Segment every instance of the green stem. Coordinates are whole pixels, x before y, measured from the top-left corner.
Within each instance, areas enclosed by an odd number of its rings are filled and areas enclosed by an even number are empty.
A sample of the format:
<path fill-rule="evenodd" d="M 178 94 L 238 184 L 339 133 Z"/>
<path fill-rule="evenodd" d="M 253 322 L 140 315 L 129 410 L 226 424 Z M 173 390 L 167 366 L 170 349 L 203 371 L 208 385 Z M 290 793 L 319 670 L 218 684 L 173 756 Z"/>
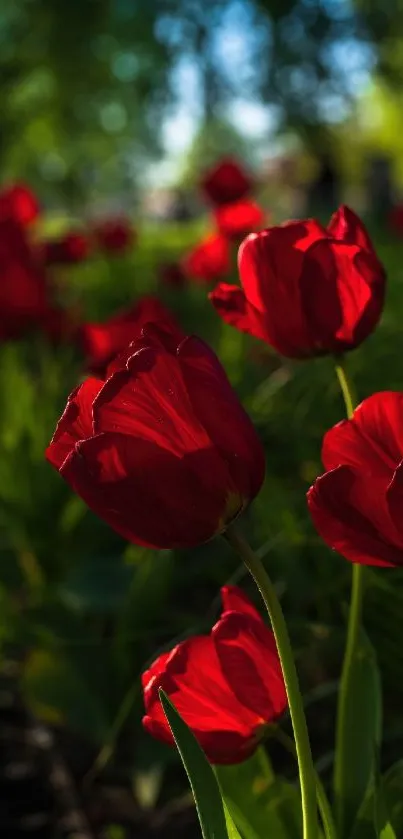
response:
<path fill-rule="evenodd" d="M 273 585 L 262 564 L 247 542 L 239 532 L 235 524 L 231 524 L 226 531 L 226 539 L 241 558 L 257 584 L 268 612 L 271 622 L 281 663 L 287 694 L 296 747 L 301 789 L 303 822 L 303 839 L 317 839 L 318 833 L 318 821 L 316 801 L 315 775 L 303 705 L 295 664 L 284 616 Z"/>
<path fill-rule="evenodd" d="M 335 369 L 338 379 L 345 404 L 347 417 L 350 420 L 354 411 L 354 402 L 351 383 L 350 383 L 344 366 L 343 359 L 340 357 L 336 359 Z"/>
<path fill-rule="evenodd" d="M 325 833 L 326 839 L 338 839 L 332 811 L 330 805 L 327 795 L 318 773 L 315 771 L 317 801 Z M 273 726 L 269 732 L 269 736 L 274 736 L 295 759 L 296 757 L 296 749 L 293 740 L 277 726 Z"/>
<path fill-rule="evenodd" d="M 338 702 L 336 729 L 336 750 L 334 772 L 335 805 L 337 821 L 340 830 L 344 823 L 344 805 L 342 797 L 343 781 L 346 766 L 349 760 L 349 738 L 347 733 L 346 720 L 350 690 L 350 683 L 353 675 L 356 652 L 359 639 L 362 614 L 364 579 L 365 567 L 359 564 L 354 564 L 352 570 L 352 581 L 346 645 L 342 669 Z M 354 401 L 351 387 L 342 359 L 338 358 L 336 362 L 336 371 L 345 403 L 347 418 L 351 419 L 354 412 Z"/>

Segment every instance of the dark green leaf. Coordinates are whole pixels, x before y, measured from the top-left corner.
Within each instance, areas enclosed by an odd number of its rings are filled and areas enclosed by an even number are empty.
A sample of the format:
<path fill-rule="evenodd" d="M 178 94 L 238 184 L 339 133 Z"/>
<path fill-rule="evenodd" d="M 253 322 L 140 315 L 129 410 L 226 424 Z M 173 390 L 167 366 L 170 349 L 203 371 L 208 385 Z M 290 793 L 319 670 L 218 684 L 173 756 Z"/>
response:
<path fill-rule="evenodd" d="M 383 777 L 383 791 L 389 815 L 395 831 L 398 837 L 403 836 L 403 759 L 396 763 L 387 771 Z"/>
<path fill-rule="evenodd" d="M 203 839 L 228 839 L 224 806 L 219 787 L 212 768 L 193 734 L 178 713 L 176 709 L 164 691 L 160 690 L 160 699 L 184 766 L 188 776 L 195 802 L 203 837 Z"/>
<path fill-rule="evenodd" d="M 376 831 L 374 814 L 381 804 L 383 811 L 387 813 L 390 824 L 397 837 L 403 836 L 403 761 L 399 761 L 390 768 L 382 777 L 381 802 L 379 800 L 380 792 L 375 797 L 375 782 L 371 787 L 361 808 L 349 839 L 379 839 Z"/>
<path fill-rule="evenodd" d="M 376 788 L 374 800 L 374 819 L 377 839 L 397 839 L 397 837 L 390 820 L 386 798 L 384 792 L 383 783 L 381 778 L 379 778 Z"/>
<path fill-rule="evenodd" d="M 225 801 L 236 825 L 245 839 L 260 839 L 265 836 L 275 839 L 300 839 L 302 832 L 300 794 L 294 785 L 274 777 L 270 763 L 262 747 L 249 759 L 238 765 L 216 767 L 216 772 Z"/>
<path fill-rule="evenodd" d="M 348 835 L 368 792 L 374 784 L 377 757 L 381 735 L 382 706 L 380 677 L 375 652 L 367 637 L 362 632 L 352 666 L 344 708 L 344 723 L 336 748 L 335 775 L 335 809 L 341 835 Z M 341 692 L 346 689 L 341 682 Z"/>

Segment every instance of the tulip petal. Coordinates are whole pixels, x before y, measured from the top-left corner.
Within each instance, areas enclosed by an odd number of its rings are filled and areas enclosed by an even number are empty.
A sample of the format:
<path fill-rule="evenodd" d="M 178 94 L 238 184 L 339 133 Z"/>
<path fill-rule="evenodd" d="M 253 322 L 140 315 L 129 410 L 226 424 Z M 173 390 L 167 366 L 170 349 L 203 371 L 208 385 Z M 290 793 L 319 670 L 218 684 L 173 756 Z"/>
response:
<path fill-rule="evenodd" d="M 283 712 L 287 704 L 287 700 L 280 662 L 273 633 L 268 629 L 261 618 L 257 619 L 245 613 L 225 612 L 213 628 L 212 634 L 223 674 L 239 701 L 259 717 L 261 723 L 269 723 Z"/>
<path fill-rule="evenodd" d="M 256 749 L 259 744 L 259 732 L 242 734 L 237 731 L 216 729 L 206 730 L 200 730 L 192 725 L 192 731 L 211 764 L 216 765 L 231 765 L 242 762 L 248 758 Z M 170 745 L 174 745 L 174 740 L 169 726 L 162 720 L 158 720 L 153 716 L 146 714 L 142 720 L 145 730 L 154 737 Z M 177 708 L 177 694 L 171 698 Z M 182 710 L 181 716 L 186 719 Z"/>
<path fill-rule="evenodd" d="M 356 347 L 373 331 L 379 319 L 383 307 L 384 289 L 384 275 L 380 272 L 378 263 L 371 254 L 353 245 L 324 240 L 316 242 L 306 255 L 300 277 L 300 285 L 302 305 L 312 344 L 318 351 L 339 353 Z"/>
<path fill-rule="evenodd" d="M 261 339 L 265 339 L 264 327 L 261 323 L 261 316 L 246 299 L 244 291 L 240 287 L 224 283 L 219 283 L 216 287 L 208 296 L 217 312 L 225 322 L 237 328 L 242 331 Z"/>
<path fill-rule="evenodd" d="M 387 502 L 389 513 L 396 529 L 399 534 L 400 539 L 403 545 L 403 462 L 401 462 L 395 471 L 391 482 L 387 490 Z M 403 563 L 403 556 L 402 558 L 402 565 Z"/>
<path fill-rule="evenodd" d="M 239 587 L 230 585 L 221 587 L 221 597 L 223 609 L 224 612 L 231 611 L 248 614 L 258 620 L 262 620 L 261 615 L 244 592 Z"/>
<path fill-rule="evenodd" d="M 143 672 L 141 676 L 142 687 L 146 692 L 151 689 L 154 682 L 164 671 L 166 664 L 172 653 L 170 650 L 169 652 L 165 652 L 159 655 L 146 671 Z"/>
<path fill-rule="evenodd" d="M 308 328 L 301 298 L 300 278 L 303 268 L 306 250 L 325 235 L 323 228 L 315 221 L 301 222 L 297 221 L 276 227 L 246 237 L 239 250 L 238 259 L 240 277 L 247 301 L 259 315 L 265 331 L 265 338 L 278 352 L 291 357 L 300 357 L 309 356 L 313 349 L 311 335 Z"/>
<path fill-rule="evenodd" d="M 113 360 L 111 368 L 108 368 L 108 375 L 116 369 L 121 369 L 125 366 L 127 359 L 132 352 L 123 359 L 119 356 L 131 342 L 141 339 L 142 331 L 146 324 L 153 322 L 163 324 L 171 330 L 178 343 L 184 337 L 173 317 L 166 307 L 155 297 L 149 295 L 139 299 L 135 305 L 121 311 L 103 323 L 85 323 L 81 330 L 81 340 L 87 359 L 87 366 L 92 370 L 103 374 L 108 364 Z"/>
<path fill-rule="evenodd" d="M 152 713 L 154 718 L 161 720 L 163 712 L 159 702 L 158 690 L 161 686 L 174 703 L 178 711 L 190 727 L 199 731 L 212 731 L 219 730 L 237 731 L 243 734 L 250 732 L 257 722 L 256 714 L 248 710 L 233 692 L 221 670 L 215 644 L 211 636 L 194 636 L 180 643 L 174 648 L 165 664 L 163 672 L 159 673 L 148 685 L 144 697 L 147 712 Z"/>
<path fill-rule="evenodd" d="M 328 233 L 334 238 L 349 244 L 353 244 L 373 254 L 374 251 L 370 237 L 361 219 L 347 205 L 341 205 L 331 218 L 327 228 Z"/>
<path fill-rule="evenodd" d="M 93 432 L 93 402 L 103 384 L 101 380 L 89 377 L 83 384 L 76 388 L 69 397 L 65 410 L 57 425 L 54 435 L 46 451 L 46 457 L 49 462 L 59 470 L 68 456 L 73 450 L 76 443 L 92 436 Z"/>
<path fill-rule="evenodd" d="M 119 431 L 145 440 L 150 440 L 177 456 L 210 447 L 210 440 L 197 416 L 190 401 L 180 365 L 176 357 L 155 347 L 143 347 L 131 356 L 127 363 L 128 368 L 113 374 L 106 382 L 94 404 L 94 433 Z"/>
<path fill-rule="evenodd" d="M 227 520 L 228 492 L 231 482 L 226 466 L 213 447 L 177 457 L 151 440 L 140 439 L 120 433 L 111 432 L 100 434 L 77 444 L 60 470 L 66 481 L 84 500 L 92 510 L 129 541 L 156 548 L 192 547 L 211 538 L 223 529 Z"/>
<path fill-rule="evenodd" d="M 377 477 L 369 480 L 367 474 L 361 474 L 348 466 L 340 466 L 317 479 L 308 493 L 308 507 L 315 526 L 319 534 L 330 547 L 352 562 L 370 565 L 403 565 L 403 543 L 399 544 L 399 536 L 390 517 L 386 501 L 387 482 Z"/>
<path fill-rule="evenodd" d="M 322 459 L 326 469 L 332 469 L 341 464 L 359 468 L 367 473 L 386 477 L 391 475 L 397 464 L 403 457 L 403 393 L 387 391 L 374 394 L 363 401 L 354 412 L 353 418 L 339 423 L 327 432 L 324 438 L 322 452 Z"/>
<path fill-rule="evenodd" d="M 263 449 L 251 420 L 244 410 L 231 386 L 221 365 L 212 350 L 202 341 L 195 337 L 185 339 L 177 351 L 189 398 L 195 414 L 200 420 L 201 424 L 227 464 L 234 488 L 246 499 L 253 498 L 257 493 L 264 479 L 265 467 L 265 458 Z"/>

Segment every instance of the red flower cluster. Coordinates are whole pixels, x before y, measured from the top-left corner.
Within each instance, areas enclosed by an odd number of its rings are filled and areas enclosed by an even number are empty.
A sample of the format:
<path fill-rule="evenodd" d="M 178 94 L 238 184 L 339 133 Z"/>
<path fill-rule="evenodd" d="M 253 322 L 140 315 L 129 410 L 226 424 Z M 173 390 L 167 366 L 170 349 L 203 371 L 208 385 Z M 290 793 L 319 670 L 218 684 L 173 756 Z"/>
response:
<path fill-rule="evenodd" d="M 403 393 L 385 392 L 375 394 L 364 401 L 355 411 L 352 419 L 341 422 L 325 434 L 322 452 L 322 459 L 327 472 L 316 481 L 308 494 L 308 506 L 316 528 L 325 542 L 352 562 L 375 565 L 403 565 Z"/>
<path fill-rule="evenodd" d="M 251 179 L 237 162 L 229 158 L 221 161 L 206 174 L 201 184 L 201 189 L 213 207 L 213 214 L 216 232 L 208 235 L 186 256 L 182 263 L 184 273 L 191 280 L 208 283 L 217 281 L 228 275 L 231 269 L 231 243 L 238 242 L 246 235 L 264 225 L 265 215 L 261 207 L 248 196 L 253 184 Z"/>
<path fill-rule="evenodd" d="M 364 225 L 351 209 L 341 206 L 325 229 L 316 220 L 296 221 L 249 235 L 239 250 L 239 268 L 242 288 L 222 283 L 210 295 L 213 305 L 226 322 L 265 341 L 283 355 L 293 358 L 302 358 L 329 353 L 340 353 L 357 347 L 375 328 L 382 312 L 385 289 L 385 273 L 376 255 Z"/>
<path fill-rule="evenodd" d="M 39 216 L 39 205 L 31 190 L 23 185 L 17 185 L 0 193 L 0 339 L 5 340 L 19 338 L 29 330 L 40 328 L 53 342 L 70 338 L 76 333 L 77 317 L 71 317 L 69 312 L 57 307 L 53 302 L 43 257 L 43 246 L 31 243 L 26 228 Z"/>
<path fill-rule="evenodd" d="M 149 322 L 169 324 L 172 333 L 177 335 L 179 343 L 183 336 L 173 317 L 163 304 L 157 298 L 150 295 L 140 298 L 134 305 L 119 312 L 104 322 L 88 322 L 82 325 L 79 334 L 79 341 L 86 358 L 86 365 L 88 369 L 98 376 L 102 378 L 106 375 L 107 367 L 114 357 L 124 351 L 131 342 L 140 339 L 143 327 Z"/>
<path fill-rule="evenodd" d="M 231 764 L 243 761 L 255 750 L 264 736 L 266 727 L 283 713 L 287 704 L 285 687 L 273 633 L 268 629 L 261 617 L 244 593 L 236 587 L 226 586 L 221 589 L 223 612 L 209 635 L 192 637 L 178 644 L 172 651 L 160 655 L 142 677 L 146 714 L 143 720 L 144 727 L 158 739 L 173 744 L 173 739 L 159 699 L 158 691 L 161 687 L 168 695 L 204 750 L 210 762 L 214 764 Z"/>
<path fill-rule="evenodd" d="M 46 454 L 48 459 L 89 507 L 125 538 L 139 544 L 160 548 L 177 548 L 197 545 L 222 532 L 259 491 L 264 475 L 264 453 L 253 426 L 237 399 L 216 356 L 204 343 L 195 337 L 180 338 L 169 322 L 165 325 L 150 324 L 144 328 L 141 337 L 109 366 L 106 381 L 91 377 L 72 393 Z"/>

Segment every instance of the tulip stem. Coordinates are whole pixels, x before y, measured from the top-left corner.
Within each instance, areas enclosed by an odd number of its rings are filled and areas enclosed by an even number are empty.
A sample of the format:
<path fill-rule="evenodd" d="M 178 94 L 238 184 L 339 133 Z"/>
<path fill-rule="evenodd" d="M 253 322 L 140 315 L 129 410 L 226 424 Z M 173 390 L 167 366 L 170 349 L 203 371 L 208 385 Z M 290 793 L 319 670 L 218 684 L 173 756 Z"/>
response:
<path fill-rule="evenodd" d="M 335 368 L 338 379 L 345 404 L 347 418 L 351 420 L 354 410 L 353 388 L 349 380 L 344 365 L 342 357 L 338 357 L 336 360 Z"/>
<path fill-rule="evenodd" d="M 274 587 L 263 565 L 242 535 L 233 522 L 227 529 L 225 536 L 227 540 L 243 561 L 258 586 L 270 618 L 280 659 L 288 700 L 295 741 L 299 771 L 302 802 L 303 828 L 303 839 L 317 839 L 318 833 L 318 818 L 316 802 L 316 780 L 304 710 L 293 654 L 283 613 Z"/>
<path fill-rule="evenodd" d="M 320 812 L 326 839 L 338 839 L 332 811 L 327 795 L 319 775 L 316 771 L 316 791 L 318 807 Z M 296 750 L 294 742 L 279 726 L 275 725 L 270 728 L 268 735 L 274 738 L 296 759 Z"/>
<path fill-rule="evenodd" d="M 351 691 L 350 684 L 353 676 L 357 647 L 359 640 L 362 614 L 365 567 L 359 564 L 354 564 L 352 570 L 352 580 L 346 645 L 341 675 L 337 710 L 336 733 L 336 746 L 334 774 L 335 809 L 339 828 L 343 827 L 345 818 L 342 792 L 344 784 L 345 768 L 349 760 L 349 750 L 350 744 L 346 721 L 349 699 Z M 336 371 L 345 403 L 347 418 L 351 419 L 354 412 L 354 399 L 352 393 L 352 387 L 347 375 L 342 358 L 336 358 Z"/>

